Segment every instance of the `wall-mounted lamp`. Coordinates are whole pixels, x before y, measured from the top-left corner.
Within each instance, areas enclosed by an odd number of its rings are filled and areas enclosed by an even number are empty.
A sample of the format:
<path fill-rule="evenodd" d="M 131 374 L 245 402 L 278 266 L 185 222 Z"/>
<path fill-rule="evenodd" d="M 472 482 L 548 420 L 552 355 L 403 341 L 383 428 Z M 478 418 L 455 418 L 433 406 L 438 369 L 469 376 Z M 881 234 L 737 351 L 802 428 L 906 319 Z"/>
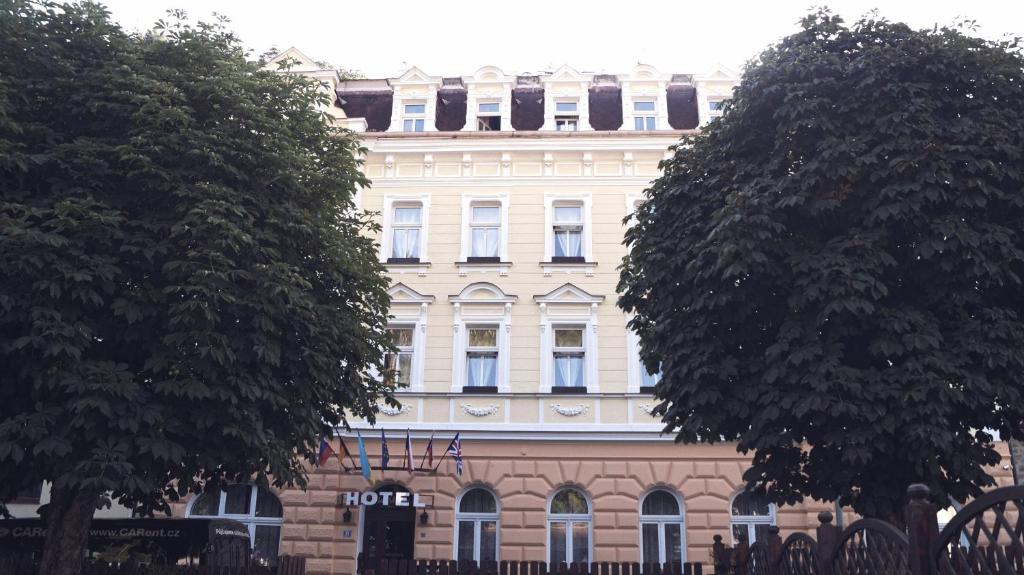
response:
<path fill-rule="evenodd" d="M 342 515 L 342 521 L 347 524 L 351 522 L 352 517 L 352 513 L 350 509 L 346 507 L 346 508 Z"/>
<path fill-rule="evenodd" d="M 427 512 L 424 510 L 419 516 L 419 520 L 421 525 L 427 525 L 429 517 Z"/>

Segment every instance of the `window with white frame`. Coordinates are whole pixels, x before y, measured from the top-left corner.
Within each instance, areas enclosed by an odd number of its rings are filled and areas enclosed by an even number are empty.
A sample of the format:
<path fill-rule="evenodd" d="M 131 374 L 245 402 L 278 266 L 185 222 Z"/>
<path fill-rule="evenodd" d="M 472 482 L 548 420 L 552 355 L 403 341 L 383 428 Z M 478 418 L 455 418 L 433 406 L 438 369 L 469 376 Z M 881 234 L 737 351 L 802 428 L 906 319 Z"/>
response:
<path fill-rule="evenodd" d="M 642 562 L 659 563 L 685 563 L 684 530 L 684 515 L 677 497 L 665 489 L 656 489 L 647 494 L 642 501 L 640 518 Z"/>
<path fill-rule="evenodd" d="M 584 261 L 583 241 L 584 237 L 584 226 L 583 205 L 578 202 L 560 202 L 553 205 L 552 246 L 552 261 L 576 261 L 580 262 Z"/>
<path fill-rule="evenodd" d="M 641 375 L 640 392 L 652 392 L 662 377 L 660 370 L 659 370 L 654 373 L 649 372 L 644 364 L 641 362 L 639 367 Z"/>
<path fill-rule="evenodd" d="M 633 102 L 634 122 L 634 130 L 639 131 L 650 131 L 656 129 L 656 104 L 654 100 L 636 100 Z"/>
<path fill-rule="evenodd" d="M 494 202 L 475 202 L 470 205 L 470 217 L 469 221 L 470 235 L 469 255 L 467 257 L 467 262 L 500 262 L 500 253 L 502 217 L 502 209 L 501 204 Z"/>
<path fill-rule="evenodd" d="M 477 127 L 478 131 L 499 131 L 501 128 L 501 115 L 499 102 L 481 102 L 478 104 L 477 117 Z"/>
<path fill-rule="evenodd" d="M 588 563 L 590 559 L 592 517 L 589 502 L 582 492 L 573 488 L 563 488 L 555 493 L 550 502 L 548 518 L 549 552 L 549 564 L 553 566 L 559 563 Z"/>
<path fill-rule="evenodd" d="M 570 102 L 564 101 L 562 102 L 555 102 L 555 125 L 556 131 L 577 131 L 579 122 L 578 102 L 574 101 Z"/>
<path fill-rule="evenodd" d="M 496 499 L 490 491 L 481 487 L 471 487 L 460 496 L 456 510 L 455 559 L 459 561 L 469 560 L 477 562 L 498 560 L 498 542 L 499 512 Z"/>
<path fill-rule="evenodd" d="M 720 117 L 723 113 L 724 108 L 728 100 L 727 98 L 717 98 L 713 99 L 708 99 L 708 106 L 711 117 Z"/>
<path fill-rule="evenodd" d="M 762 496 L 743 491 L 738 493 L 734 496 L 730 505 L 732 535 L 734 544 L 744 540 L 750 544 L 766 537 L 770 526 L 775 525 L 775 506 Z"/>
<path fill-rule="evenodd" d="M 555 326 L 554 331 L 552 355 L 553 359 L 553 387 L 572 388 L 586 388 L 586 358 L 585 335 L 586 330 L 584 326 Z"/>
<path fill-rule="evenodd" d="M 394 203 L 391 221 L 391 253 L 388 261 L 397 262 L 418 262 L 421 253 L 422 219 L 423 208 L 421 203 Z"/>
<path fill-rule="evenodd" d="M 215 493 L 205 493 L 194 499 L 189 506 L 187 516 L 197 518 L 224 518 L 236 520 L 246 525 L 249 532 L 251 546 L 258 561 L 266 565 L 275 565 L 277 561 L 283 522 L 283 510 L 280 500 L 267 489 L 255 485 L 237 484 Z"/>
<path fill-rule="evenodd" d="M 497 389 L 499 354 L 498 337 L 499 329 L 497 325 L 477 325 L 470 326 L 465 330 L 467 335 L 466 353 L 467 387 L 480 387 Z"/>
<path fill-rule="evenodd" d="M 412 367 L 415 349 L 414 344 L 414 326 L 388 326 L 388 332 L 397 351 L 393 353 L 388 353 L 385 357 L 385 366 L 387 370 L 384 381 L 400 388 L 407 388 L 411 385 Z"/>
<path fill-rule="evenodd" d="M 406 103 L 403 108 L 403 131 L 408 132 L 420 132 L 424 131 L 426 108 L 426 103 Z"/>

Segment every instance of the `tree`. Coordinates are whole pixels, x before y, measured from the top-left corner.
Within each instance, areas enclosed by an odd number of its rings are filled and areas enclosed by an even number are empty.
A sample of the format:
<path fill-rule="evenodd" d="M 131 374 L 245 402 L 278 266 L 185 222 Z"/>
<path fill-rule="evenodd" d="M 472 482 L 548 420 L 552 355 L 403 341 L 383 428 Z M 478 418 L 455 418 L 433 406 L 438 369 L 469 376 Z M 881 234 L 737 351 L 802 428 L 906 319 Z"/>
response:
<path fill-rule="evenodd" d="M 918 31 L 880 19 L 862 19 L 850 27 L 824 10 L 804 18 L 802 30 L 766 50 L 747 68 L 726 112 L 700 135 L 677 145 L 639 208 L 625 242 L 630 250 L 621 267 L 619 306 L 635 315 L 629 324 L 641 337 L 643 362 L 664 374 L 656 392 L 665 428 L 681 441 L 737 441 L 740 452 L 753 454 L 746 485 L 781 504 L 808 498 L 846 503 L 863 515 L 896 519 L 908 484 L 926 482 L 941 503 L 948 496 L 962 500 L 993 484 L 989 469 L 1000 461 L 994 437 L 1024 439 L 1024 285 L 1024 61 L 1017 41 L 993 42 L 969 36 L 963 28 Z"/>
<path fill-rule="evenodd" d="M 15 0 L 0 8 L 0 330 L 0 502 L 22 489 L 50 481 L 53 501 L 41 510 L 49 529 L 41 573 L 77 573 L 92 512 L 108 496 L 143 514 L 166 511 L 180 496 L 238 481 L 305 486 L 305 462 L 313 462 L 318 441 L 351 417 L 373 418 L 378 401 L 394 402 L 390 387 L 366 375 L 372 367 L 382 371 L 386 351 L 387 281 L 368 230 L 369 219 L 354 210 L 354 191 L 367 183 L 358 170 L 356 137 L 331 127 L 316 105 L 322 96 L 313 81 L 259 69 L 221 24 L 161 23 L 148 35 L 126 35 L 100 6 L 89 3 L 63 5 Z"/>

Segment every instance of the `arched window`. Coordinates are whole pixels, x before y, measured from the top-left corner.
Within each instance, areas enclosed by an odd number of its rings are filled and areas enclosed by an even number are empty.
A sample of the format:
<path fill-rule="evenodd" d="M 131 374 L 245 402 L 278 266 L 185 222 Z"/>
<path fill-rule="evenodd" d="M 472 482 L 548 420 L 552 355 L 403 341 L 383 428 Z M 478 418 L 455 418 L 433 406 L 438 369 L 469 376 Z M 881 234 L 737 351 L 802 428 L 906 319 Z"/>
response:
<path fill-rule="evenodd" d="M 767 501 L 764 497 L 746 492 L 739 492 L 733 498 L 730 507 L 733 543 L 745 541 L 751 544 L 767 535 L 769 526 L 775 525 L 775 506 Z"/>
<path fill-rule="evenodd" d="M 457 502 L 455 540 L 456 560 L 472 560 L 479 564 L 483 561 L 497 561 L 499 514 L 496 498 L 490 491 L 481 487 L 473 487 L 463 493 Z"/>
<path fill-rule="evenodd" d="M 640 516 L 641 533 L 642 561 L 656 563 L 685 563 L 685 547 L 684 543 L 685 533 L 683 510 L 677 497 L 667 490 L 659 489 L 650 492 L 642 499 Z"/>
<path fill-rule="evenodd" d="M 548 520 L 549 561 L 552 566 L 561 563 L 582 563 L 590 561 L 592 519 L 590 505 L 585 495 L 579 490 L 572 488 L 563 488 L 555 493 L 550 502 Z"/>
<path fill-rule="evenodd" d="M 192 500 L 187 513 L 188 517 L 203 518 L 226 518 L 238 521 L 246 525 L 249 531 L 251 544 L 255 555 L 261 562 L 271 565 L 276 564 L 280 545 L 281 527 L 283 523 L 283 513 L 282 506 L 278 498 L 268 490 L 254 485 L 237 484 L 228 486 L 225 490 L 215 493 L 205 493 Z"/>

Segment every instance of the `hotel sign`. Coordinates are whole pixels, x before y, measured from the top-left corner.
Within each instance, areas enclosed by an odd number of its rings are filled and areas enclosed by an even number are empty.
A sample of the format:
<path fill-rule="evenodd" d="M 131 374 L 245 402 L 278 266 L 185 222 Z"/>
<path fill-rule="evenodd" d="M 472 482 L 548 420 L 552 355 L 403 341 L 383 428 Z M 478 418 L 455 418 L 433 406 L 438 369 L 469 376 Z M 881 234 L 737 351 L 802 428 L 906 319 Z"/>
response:
<path fill-rule="evenodd" d="M 363 492 L 351 491 L 339 495 L 339 503 L 348 506 L 354 506 L 358 505 L 369 506 L 400 507 L 404 507 L 425 508 L 427 506 L 421 501 L 420 493 L 381 491 L 367 491 Z"/>

